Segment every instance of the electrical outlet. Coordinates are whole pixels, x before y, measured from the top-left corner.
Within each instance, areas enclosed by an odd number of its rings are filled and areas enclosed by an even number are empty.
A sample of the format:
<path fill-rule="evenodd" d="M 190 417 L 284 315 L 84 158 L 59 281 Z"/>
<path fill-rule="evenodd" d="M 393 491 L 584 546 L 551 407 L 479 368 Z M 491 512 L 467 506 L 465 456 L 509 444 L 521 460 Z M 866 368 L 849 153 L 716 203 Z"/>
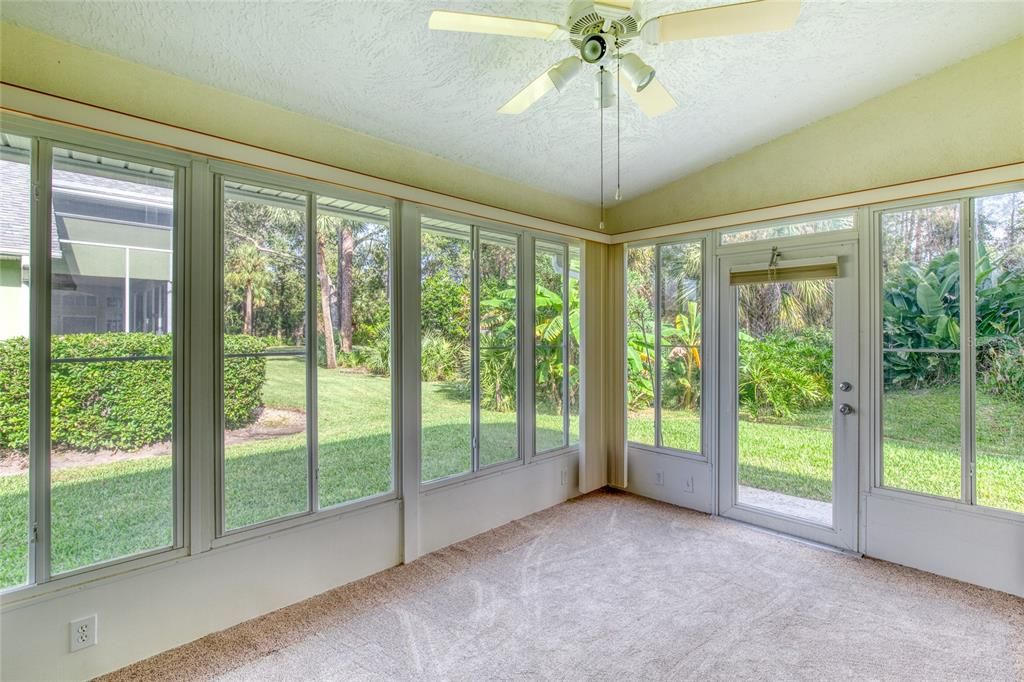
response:
<path fill-rule="evenodd" d="M 567 468 L 562 468 L 560 477 L 561 485 L 565 487 L 568 483 L 568 473 Z"/>
<path fill-rule="evenodd" d="M 665 482 L 664 471 L 657 471 L 655 475 L 655 484 L 659 486 L 663 486 Z"/>
<path fill-rule="evenodd" d="M 74 652 L 97 644 L 97 616 L 94 614 L 84 618 L 73 621 L 69 623 L 70 637 L 70 651 Z"/>

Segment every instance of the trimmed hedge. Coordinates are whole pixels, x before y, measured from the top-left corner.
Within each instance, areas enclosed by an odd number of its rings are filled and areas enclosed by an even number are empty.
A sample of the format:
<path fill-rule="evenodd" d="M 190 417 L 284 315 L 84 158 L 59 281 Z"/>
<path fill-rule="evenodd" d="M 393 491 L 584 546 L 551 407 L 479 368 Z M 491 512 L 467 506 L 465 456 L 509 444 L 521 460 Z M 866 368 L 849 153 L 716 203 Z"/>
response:
<path fill-rule="evenodd" d="M 52 445 L 87 450 L 106 448 L 133 449 L 171 438 L 173 418 L 172 389 L 172 364 L 169 360 L 77 362 L 60 362 L 61 359 L 136 356 L 170 356 L 173 337 L 148 333 L 104 333 L 57 336 L 52 338 L 51 405 Z M 25 337 L 0 341 L 0 448 L 27 450 L 29 435 L 29 345 Z M 225 412 L 228 428 L 235 428 L 254 421 L 262 404 L 262 390 L 265 379 L 265 360 L 261 358 L 227 358 L 224 364 Z M 267 346 L 264 340 L 244 336 L 227 336 L 224 341 L 226 353 L 259 352 Z"/>

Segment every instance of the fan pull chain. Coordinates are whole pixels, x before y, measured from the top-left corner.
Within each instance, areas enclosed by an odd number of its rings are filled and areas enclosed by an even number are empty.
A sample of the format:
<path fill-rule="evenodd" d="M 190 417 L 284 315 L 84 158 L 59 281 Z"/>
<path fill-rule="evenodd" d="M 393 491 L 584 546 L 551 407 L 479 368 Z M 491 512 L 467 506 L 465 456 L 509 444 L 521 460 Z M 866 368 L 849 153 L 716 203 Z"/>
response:
<path fill-rule="evenodd" d="M 621 58 L 617 42 L 616 43 L 616 58 L 617 62 L 616 83 L 616 153 L 617 171 L 615 201 L 621 201 L 621 120 L 620 113 L 621 91 Z"/>
<path fill-rule="evenodd" d="M 600 214 L 599 229 L 604 231 L 605 227 L 604 216 L 605 218 L 604 195 L 604 152 L 603 119 L 604 87 L 604 80 L 603 75 L 605 68 L 601 64 L 599 76 L 599 89 L 598 106 L 600 121 L 599 132 L 600 130 Z"/>

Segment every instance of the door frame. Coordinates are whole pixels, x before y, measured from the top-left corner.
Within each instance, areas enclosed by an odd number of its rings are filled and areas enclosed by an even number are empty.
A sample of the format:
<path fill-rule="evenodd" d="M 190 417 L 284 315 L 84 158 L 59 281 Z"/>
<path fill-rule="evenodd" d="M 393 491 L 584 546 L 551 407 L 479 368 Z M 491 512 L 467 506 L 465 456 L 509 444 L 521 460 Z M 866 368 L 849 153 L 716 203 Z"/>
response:
<path fill-rule="evenodd" d="M 843 241 L 795 238 L 759 241 L 757 247 L 734 251 L 722 249 L 718 256 L 719 288 L 719 350 L 721 359 L 719 381 L 719 451 L 717 511 L 720 515 L 850 551 L 858 550 L 858 514 L 860 466 L 859 445 L 862 388 L 860 384 L 859 361 L 860 316 L 858 242 L 854 235 L 845 235 Z M 736 301 L 729 280 L 730 268 L 740 265 L 766 264 L 776 245 L 785 260 L 836 256 L 839 262 L 839 276 L 835 281 L 833 403 L 833 524 L 830 528 L 805 520 L 740 503 L 738 499 L 737 453 L 738 449 L 738 397 L 736 388 L 738 371 Z M 839 415 L 838 406 L 842 401 L 854 407 L 853 414 Z M 840 393 L 837 387 L 841 381 L 848 381 L 854 385 L 850 392 Z"/>

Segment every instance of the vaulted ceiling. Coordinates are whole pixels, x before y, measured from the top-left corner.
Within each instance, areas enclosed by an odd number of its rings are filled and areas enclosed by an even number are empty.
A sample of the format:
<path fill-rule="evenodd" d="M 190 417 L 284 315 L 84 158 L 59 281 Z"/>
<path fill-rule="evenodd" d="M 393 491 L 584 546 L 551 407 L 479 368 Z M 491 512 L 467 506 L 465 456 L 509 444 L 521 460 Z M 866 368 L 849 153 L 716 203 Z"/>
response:
<path fill-rule="evenodd" d="M 564 22 L 568 3 L 545 1 L 377 0 L 373 1 L 241 2 L 142 0 L 33 1 L 4 0 L 2 18 L 76 43 L 574 198 L 590 203 L 598 202 L 600 138 L 593 79 L 579 76 L 563 93 L 552 93 L 520 117 L 501 116 L 495 111 L 518 90 L 572 50 L 569 43 L 427 30 L 430 9 L 441 8 Z M 1024 2 L 870 2 L 805 0 L 797 25 L 789 32 L 717 38 L 650 46 L 635 41 L 629 46 L 649 62 L 681 106 L 657 119 L 645 118 L 623 93 L 620 111 L 623 190 L 628 198 L 726 158 L 1004 42 L 1024 32 Z M 642 17 L 724 3 L 720 0 L 636 0 Z M 616 113 L 604 111 L 606 189 L 614 181 Z"/>

